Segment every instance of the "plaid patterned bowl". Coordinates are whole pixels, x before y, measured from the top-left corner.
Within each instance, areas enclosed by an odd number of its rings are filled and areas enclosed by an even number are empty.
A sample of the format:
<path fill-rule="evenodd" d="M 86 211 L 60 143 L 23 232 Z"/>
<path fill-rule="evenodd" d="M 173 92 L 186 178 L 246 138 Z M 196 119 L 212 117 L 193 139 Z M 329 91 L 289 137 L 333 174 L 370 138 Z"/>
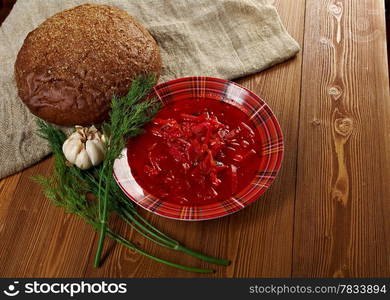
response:
<path fill-rule="evenodd" d="M 131 200 L 147 210 L 164 217 L 182 220 L 204 220 L 217 218 L 231 214 L 244 208 L 259 198 L 273 182 L 280 168 L 283 156 L 283 137 L 278 121 L 268 105 L 260 98 L 250 91 L 232 82 L 221 79 L 206 77 L 188 77 L 170 81 L 157 85 L 152 92 L 165 104 L 171 101 L 178 101 L 189 98 L 208 99 L 219 101 L 223 101 L 235 106 L 245 113 L 255 126 L 261 136 L 261 148 L 258 152 L 261 156 L 261 162 L 257 174 L 251 183 L 238 193 L 228 199 L 203 206 L 182 206 L 177 204 L 161 201 L 140 187 L 132 175 L 127 158 L 127 149 L 123 150 L 121 158 L 117 159 L 114 164 L 114 176 L 120 187 Z"/>

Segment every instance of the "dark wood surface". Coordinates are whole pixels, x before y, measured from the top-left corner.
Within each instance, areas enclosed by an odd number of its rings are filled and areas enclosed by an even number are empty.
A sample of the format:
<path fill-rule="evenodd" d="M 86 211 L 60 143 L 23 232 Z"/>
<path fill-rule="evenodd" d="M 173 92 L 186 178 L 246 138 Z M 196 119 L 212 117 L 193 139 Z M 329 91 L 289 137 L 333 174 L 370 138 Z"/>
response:
<path fill-rule="evenodd" d="M 11 10 L 16 1 L 17 0 L 0 0 L 0 24 L 2 23 L 7 16 Z"/>
<path fill-rule="evenodd" d="M 303 47 L 297 57 L 261 73 L 239 80 L 240 83 L 262 96 L 276 113 L 284 132 L 286 152 L 281 172 L 269 191 L 255 203 L 238 213 L 218 220 L 191 223 L 169 220 L 143 212 L 149 220 L 185 244 L 208 254 L 232 259 L 232 266 L 216 268 L 215 277 L 363 277 L 390 276 L 390 102 L 386 47 L 385 13 L 383 0 L 358 1 L 278 0 L 275 4 L 288 31 Z M 108 241 L 105 250 L 107 258 L 100 269 L 91 267 L 98 236 L 76 216 L 68 215 L 44 198 L 39 187 L 28 178 L 33 175 L 50 173 L 53 159 L 49 158 L 35 166 L 0 181 L 0 276 L 43 277 L 61 276 L 164 277 L 192 277 L 196 275 L 161 265 Z M 139 246 L 156 255 L 182 263 L 200 267 L 210 266 L 190 257 L 161 248 L 146 241 L 123 224 L 112 218 L 111 222 Z M 1 16 L 6 15 L 2 6 Z"/>

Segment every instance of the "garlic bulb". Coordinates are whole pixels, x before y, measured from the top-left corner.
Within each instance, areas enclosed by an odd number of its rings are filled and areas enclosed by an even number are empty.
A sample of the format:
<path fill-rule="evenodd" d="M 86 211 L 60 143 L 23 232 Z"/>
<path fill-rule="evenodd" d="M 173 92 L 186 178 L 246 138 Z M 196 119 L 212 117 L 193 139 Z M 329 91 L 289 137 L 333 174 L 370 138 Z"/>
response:
<path fill-rule="evenodd" d="M 94 126 L 89 127 L 75 126 L 75 132 L 69 136 L 67 140 L 64 143 L 62 149 L 65 156 L 68 161 L 83 170 L 88 169 L 93 166 L 97 166 L 99 164 L 104 160 L 105 154 L 105 146 L 106 140 L 105 136 L 98 131 Z"/>

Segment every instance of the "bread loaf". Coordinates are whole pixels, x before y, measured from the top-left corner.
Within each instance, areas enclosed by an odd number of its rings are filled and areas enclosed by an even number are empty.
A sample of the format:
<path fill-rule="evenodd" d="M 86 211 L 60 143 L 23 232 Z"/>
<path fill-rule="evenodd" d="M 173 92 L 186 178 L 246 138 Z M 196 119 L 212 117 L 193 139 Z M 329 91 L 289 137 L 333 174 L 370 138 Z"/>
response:
<path fill-rule="evenodd" d="M 61 125 L 86 125 L 103 121 L 108 115 L 111 99 L 113 94 L 121 96 L 127 92 L 134 76 L 145 73 L 155 73 L 157 78 L 161 69 L 161 59 L 157 43 L 143 26 L 124 11 L 111 6 L 86 4 L 60 12 L 49 18 L 34 30 L 28 34 L 18 54 L 15 64 L 15 77 L 20 98 L 29 108 L 32 113 L 41 118 L 50 122 Z"/>

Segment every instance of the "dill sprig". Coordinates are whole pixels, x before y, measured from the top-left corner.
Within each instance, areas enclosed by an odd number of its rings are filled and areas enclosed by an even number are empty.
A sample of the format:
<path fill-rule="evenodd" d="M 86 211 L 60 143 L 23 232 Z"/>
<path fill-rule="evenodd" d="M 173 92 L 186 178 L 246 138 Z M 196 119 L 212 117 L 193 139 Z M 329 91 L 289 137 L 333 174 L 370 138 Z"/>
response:
<path fill-rule="evenodd" d="M 205 261 L 221 265 L 228 265 L 229 261 L 208 256 L 187 248 L 152 225 L 140 215 L 133 204 L 122 191 L 116 183 L 112 172 L 114 160 L 119 157 L 127 139 L 133 137 L 142 132 L 142 126 L 152 118 L 159 108 L 159 104 L 153 99 L 143 100 L 150 90 L 154 81 L 152 76 L 135 80 L 128 94 L 122 98 L 114 97 L 109 122 L 104 123 L 102 127 L 104 132 L 108 139 L 106 158 L 102 164 L 87 170 L 82 170 L 72 165 L 68 165 L 62 151 L 62 146 L 66 136 L 61 130 L 41 120 L 37 120 L 38 130 L 37 134 L 48 141 L 55 160 L 53 173 L 50 177 L 37 176 L 33 179 L 42 185 L 45 196 L 59 206 L 63 207 L 68 213 L 72 213 L 81 217 L 96 230 L 100 233 L 96 262 L 98 266 L 105 236 L 112 238 L 119 243 L 136 252 L 157 261 L 179 269 L 194 272 L 209 273 L 214 271 L 210 269 L 203 269 L 180 265 L 151 255 L 138 248 L 124 237 L 114 232 L 108 223 L 109 214 L 114 212 L 125 222 L 141 235 L 159 245 L 173 250 L 180 251 Z"/>
<path fill-rule="evenodd" d="M 101 169 L 100 175 L 98 196 L 99 202 L 99 207 L 100 233 L 97 250 L 94 262 L 95 267 L 99 267 L 106 232 L 109 201 L 109 191 L 112 183 L 111 176 L 113 172 L 113 165 L 115 160 L 119 157 L 127 139 L 136 136 L 142 132 L 142 126 L 146 123 L 150 121 L 157 112 L 160 106 L 159 102 L 157 102 L 155 98 L 143 100 L 149 93 L 155 82 L 155 76 L 149 76 L 145 77 L 139 77 L 134 80 L 129 91 L 125 96 L 121 98 L 114 96 L 112 102 L 109 122 L 104 122 L 102 126 L 103 132 L 108 139 L 107 145 L 106 156 Z M 108 174 L 111 178 L 105 181 L 105 186 L 101 185 L 104 174 Z"/>

